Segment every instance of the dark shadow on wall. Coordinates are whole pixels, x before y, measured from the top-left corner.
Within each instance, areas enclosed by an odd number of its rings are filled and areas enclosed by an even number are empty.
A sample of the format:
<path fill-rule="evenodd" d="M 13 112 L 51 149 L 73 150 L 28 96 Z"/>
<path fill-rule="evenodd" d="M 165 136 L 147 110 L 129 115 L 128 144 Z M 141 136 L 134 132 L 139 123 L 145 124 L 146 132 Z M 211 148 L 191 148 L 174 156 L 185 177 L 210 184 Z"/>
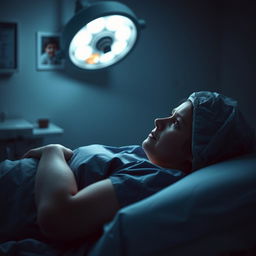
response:
<path fill-rule="evenodd" d="M 9 80 L 15 73 L 16 75 L 16 72 L 12 73 L 6 73 L 0 74 L 0 80 L 5 81 L 5 80 Z"/>

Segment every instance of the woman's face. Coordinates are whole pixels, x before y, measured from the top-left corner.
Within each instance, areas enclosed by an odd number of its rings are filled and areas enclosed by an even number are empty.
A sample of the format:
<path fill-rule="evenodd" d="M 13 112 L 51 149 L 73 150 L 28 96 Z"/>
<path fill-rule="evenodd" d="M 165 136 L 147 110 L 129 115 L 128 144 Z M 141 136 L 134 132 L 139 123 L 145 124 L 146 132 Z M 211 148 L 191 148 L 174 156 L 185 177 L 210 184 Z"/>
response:
<path fill-rule="evenodd" d="M 193 107 L 191 101 L 186 101 L 174 109 L 173 110 L 170 116 L 163 118 L 158 118 L 154 120 L 155 127 L 144 141 L 143 140 L 142 146 L 150 161 L 153 163 L 166 168 L 171 168 L 176 169 L 183 170 L 191 168 L 192 154 L 191 148 L 192 136 L 192 117 Z"/>

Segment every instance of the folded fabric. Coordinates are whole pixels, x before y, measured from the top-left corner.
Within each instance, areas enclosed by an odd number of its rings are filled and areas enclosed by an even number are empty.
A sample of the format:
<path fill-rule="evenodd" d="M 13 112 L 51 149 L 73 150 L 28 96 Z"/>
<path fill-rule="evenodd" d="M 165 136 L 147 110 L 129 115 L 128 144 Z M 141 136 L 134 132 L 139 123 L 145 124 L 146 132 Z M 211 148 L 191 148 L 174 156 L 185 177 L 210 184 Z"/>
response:
<path fill-rule="evenodd" d="M 193 112 L 192 144 L 192 152 L 193 156 L 192 169 L 195 170 L 203 167 L 229 158 L 247 153 L 253 150 L 254 132 L 252 128 L 248 125 L 238 107 L 237 101 L 216 92 L 202 91 L 192 93 L 188 98 L 192 103 L 194 107 Z"/>

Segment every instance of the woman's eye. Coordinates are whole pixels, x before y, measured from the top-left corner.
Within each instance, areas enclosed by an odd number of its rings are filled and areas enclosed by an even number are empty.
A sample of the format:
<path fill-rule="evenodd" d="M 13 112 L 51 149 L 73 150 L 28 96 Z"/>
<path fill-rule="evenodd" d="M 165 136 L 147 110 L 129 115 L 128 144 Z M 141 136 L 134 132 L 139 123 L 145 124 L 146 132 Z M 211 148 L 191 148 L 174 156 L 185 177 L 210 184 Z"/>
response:
<path fill-rule="evenodd" d="M 178 129 L 180 128 L 179 122 L 180 121 L 176 120 L 174 122 L 174 127 Z"/>

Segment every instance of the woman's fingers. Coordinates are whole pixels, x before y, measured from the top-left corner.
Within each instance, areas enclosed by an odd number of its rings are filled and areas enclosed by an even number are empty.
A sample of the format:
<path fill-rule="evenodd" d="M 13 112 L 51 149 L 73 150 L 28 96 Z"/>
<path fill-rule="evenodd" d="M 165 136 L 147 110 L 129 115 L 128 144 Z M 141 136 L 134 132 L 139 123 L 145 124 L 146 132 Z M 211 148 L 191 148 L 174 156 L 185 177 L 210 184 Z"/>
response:
<path fill-rule="evenodd" d="M 43 149 L 41 147 L 39 148 L 32 149 L 27 152 L 23 155 L 23 158 L 40 158 L 42 154 Z"/>
<path fill-rule="evenodd" d="M 51 148 L 56 148 L 60 149 L 63 153 L 64 156 L 66 160 L 68 160 L 72 157 L 73 153 L 74 152 L 70 149 L 63 146 L 59 144 L 50 144 L 45 146 L 33 149 L 30 150 L 23 155 L 23 158 L 39 158 L 41 157 L 44 150 Z"/>

